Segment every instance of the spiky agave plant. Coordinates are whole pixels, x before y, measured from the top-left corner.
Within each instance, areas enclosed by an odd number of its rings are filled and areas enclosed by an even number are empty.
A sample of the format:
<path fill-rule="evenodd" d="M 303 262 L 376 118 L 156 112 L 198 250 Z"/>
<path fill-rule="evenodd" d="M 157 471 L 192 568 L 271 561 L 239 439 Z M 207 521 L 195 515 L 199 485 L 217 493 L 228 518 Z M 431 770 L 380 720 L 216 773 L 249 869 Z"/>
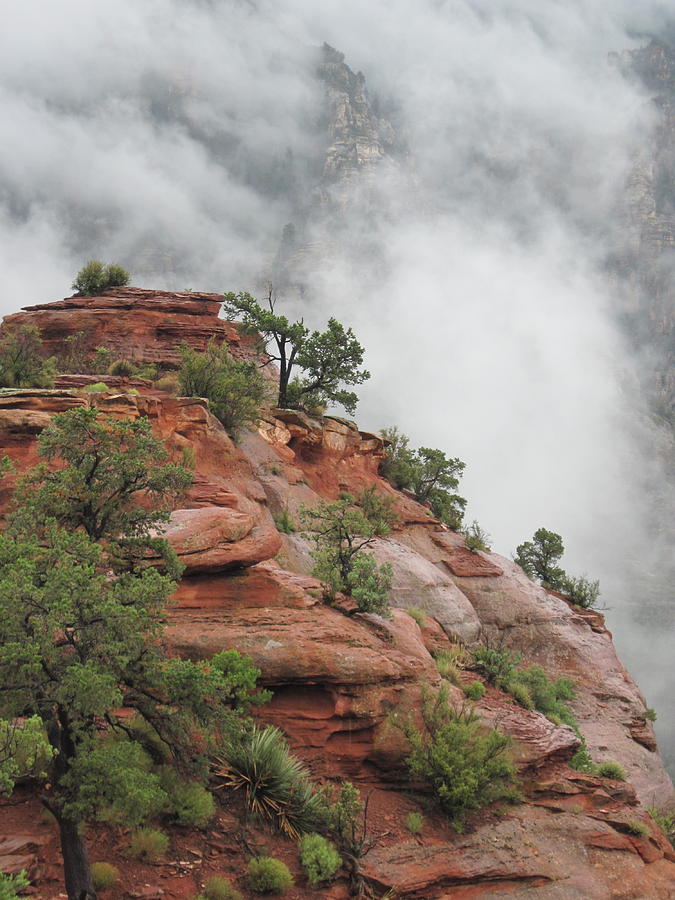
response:
<path fill-rule="evenodd" d="M 213 770 L 215 776 L 222 780 L 217 789 L 227 788 L 244 791 L 247 809 L 255 815 L 265 818 L 275 823 L 279 829 L 292 838 L 297 839 L 301 833 L 315 829 L 322 805 L 322 797 L 315 791 L 307 771 L 298 758 L 291 753 L 281 731 L 272 725 L 262 728 L 254 725 L 249 731 L 227 741 L 223 748 L 222 756 L 216 758 Z"/>

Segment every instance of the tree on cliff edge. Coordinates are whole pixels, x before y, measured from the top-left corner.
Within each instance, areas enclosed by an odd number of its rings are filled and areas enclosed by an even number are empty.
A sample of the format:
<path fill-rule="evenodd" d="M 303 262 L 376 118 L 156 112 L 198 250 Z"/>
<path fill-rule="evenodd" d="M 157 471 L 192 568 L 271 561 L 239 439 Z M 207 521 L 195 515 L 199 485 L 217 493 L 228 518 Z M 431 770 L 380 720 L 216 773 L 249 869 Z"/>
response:
<path fill-rule="evenodd" d="M 189 472 L 168 462 L 166 450 L 152 434 L 148 421 L 100 421 L 96 409 L 78 409 L 57 416 L 39 439 L 40 454 L 63 464 L 54 471 L 40 466 L 24 479 L 16 495 L 17 505 L 0 540 L 0 713 L 10 725 L 20 716 L 38 716 L 43 724 L 53 757 L 40 799 L 58 820 L 68 897 L 74 900 L 96 898 L 80 824 L 100 815 L 133 825 L 166 809 L 167 796 L 145 750 L 149 739 L 168 762 L 195 776 L 204 773 L 212 733 L 240 725 L 239 710 L 253 701 L 257 671 L 234 651 L 216 654 L 207 664 L 165 658 L 161 643 L 164 607 L 181 568 L 166 541 L 154 535 L 168 515 L 167 501 L 190 482 Z M 164 571 L 142 564 L 149 547 L 163 556 Z M 117 712 L 123 707 L 134 710 L 138 726 Z"/>
<path fill-rule="evenodd" d="M 354 411 L 359 398 L 354 392 L 346 390 L 344 386 L 361 384 L 371 376 L 367 370 L 359 368 L 363 361 L 364 350 L 350 328 L 346 328 L 332 317 L 325 332 L 309 331 L 302 322 L 291 322 L 285 317 L 276 313 L 276 299 L 270 287 L 266 308 L 248 293 L 226 293 L 223 298 L 226 315 L 232 320 L 240 320 L 251 333 L 258 333 L 263 337 L 270 362 L 279 364 L 279 391 L 277 405 L 281 408 L 304 406 L 312 407 L 332 402 L 342 405 L 351 415 Z M 304 371 L 304 377 L 292 377 L 296 369 Z"/>

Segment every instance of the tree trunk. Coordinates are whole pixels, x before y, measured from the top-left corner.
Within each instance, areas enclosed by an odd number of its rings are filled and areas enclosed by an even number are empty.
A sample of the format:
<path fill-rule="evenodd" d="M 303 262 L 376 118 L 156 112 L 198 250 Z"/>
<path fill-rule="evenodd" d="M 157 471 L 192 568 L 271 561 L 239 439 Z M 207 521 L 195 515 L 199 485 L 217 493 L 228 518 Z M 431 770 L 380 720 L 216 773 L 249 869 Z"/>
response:
<path fill-rule="evenodd" d="M 96 893 L 94 888 L 86 846 L 78 829 L 78 823 L 71 819 L 58 817 L 60 832 L 61 846 L 64 862 L 65 885 L 69 900 L 96 900 Z"/>

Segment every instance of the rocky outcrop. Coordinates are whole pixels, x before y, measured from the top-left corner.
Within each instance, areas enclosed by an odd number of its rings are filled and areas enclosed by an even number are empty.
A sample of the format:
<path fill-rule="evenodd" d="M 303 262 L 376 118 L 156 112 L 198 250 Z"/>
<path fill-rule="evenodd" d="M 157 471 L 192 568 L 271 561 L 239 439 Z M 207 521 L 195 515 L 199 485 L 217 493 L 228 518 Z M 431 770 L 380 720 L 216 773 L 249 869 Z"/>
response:
<path fill-rule="evenodd" d="M 650 392 L 656 401 L 657 411 L 672 429 L 675 422 L 675 357 L 673 347 L 673 332 L 675 328 L 675 286 L 673 257 L 675 252 L 675 193 L 672 188 L 675 177 L 675 51 L 666 41 L 652 40 L 649 44 L 622 56 L 621 63 L 625 71 L 638 79 L 650 95 L 654 116 L 654 128 L 647 138 L 644 149 L 636 160 L 627 185 L 626 200 L 627 245 L 621 256 L 621 278 L 627 281 L 627 308 L 624 312 L 631 328 L 631 336 L 653 370 L 647 373 Z"/>
<path fill-rule="evenodd" d="M 101 296 L 85 297 L 77 295 L 54 303 L 35 305 L 4 319 L 2 329 L 11 329 L 29 325 L 38 327 L 48 355 L 64 354 L 64 340 L 75 335 L 82 334 L 81 350 L 91 352 L 100 346 L 110 349 L 115 357 L 132 360 L 139 364 L 152 364 L 164 369 L 176 369 L 180 360 L 179 346 L 184 343 L 197 350 L 204 350 L 209 339 L 227 340 L 234 356 L 246 359 L 251 353 L 251 340 L 241 336 L 234 325 L 219 318 L 223 295 L 192 292 L 176 293 L 161 292 L 131 287 L 109 288 Z"/>
<path fill-rule="evenodd" d="M 379 164 L 396 145 L 396 137 L 390 122 L 376 114 L 367 92 L 364 75 L 360 72 L 355 74 L 344 61 L 343 54 L 324 44 L 318 74 L 325 86 L 329 142 L 325 155 L 323 177 L 324 183 L 351 182 L 363 169 Z"/>

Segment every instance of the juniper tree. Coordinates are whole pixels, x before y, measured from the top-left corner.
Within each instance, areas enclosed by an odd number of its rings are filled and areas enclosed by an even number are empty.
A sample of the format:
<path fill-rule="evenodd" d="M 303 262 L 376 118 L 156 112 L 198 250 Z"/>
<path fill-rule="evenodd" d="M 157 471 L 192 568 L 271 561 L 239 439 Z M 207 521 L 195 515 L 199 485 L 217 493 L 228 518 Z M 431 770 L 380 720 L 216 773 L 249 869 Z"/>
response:
<path fill-rule="evenodd" d="M 387 615 L 393 573 L 390 564 L 378 566 L 372 554 L 366 552 L 377 538 L 390 533 L 394 516 L 389 503 L 372 489 L 363 492 L 357 500 L 346 493 L 340 500 L 330 503 L 322 500 L 315 508 L 301 510 L 301 517 L 307 528 L 311 530 L 315 548 L 312 554 L 315 561 L 313 573 L 327 585 L 329 597 L 334 598 L 337 591 L 353 597 L 361 610 Z"/>
<path fill-rule="evenodd" d="M 266 308 L 248 293 L 225 293 L 224 298 L 225 313 L 231 319 L 239 319 L 250 332 L 262 335 L 270 361 L 279 365 L 279 388 L 277 405 L 282 408 L 290 406 L 314 406 L 332 402 L 341 404 L 349 413 L 353 413 L 358 399 L 355 393 L 346 389 L 346 385 L 361 384 L 370 377 L 370 372 L 359 368 L 363 361 L 364 350 L 351 329 L 331 318 L 325 331 L 309 331 L 302 321 L 290 322 L 287 317 L 276 313 L 276 298 L 270 287 Z M 294 375 L 299 369 L 303 372 L 303 376 Z"/>
<path fill-rule="evenodd" d="M 523 542 L 516 549 L 515 562 L 520 565 L 528 576 L 537 578 L 546 586 L 553 588 L 561 588 L 566 574 L 563 569 L 557 565 L 564 552 L 564 544 L 560 535 L 544 528 L 539 528 L 535 532 L 532 540 Z"/>

